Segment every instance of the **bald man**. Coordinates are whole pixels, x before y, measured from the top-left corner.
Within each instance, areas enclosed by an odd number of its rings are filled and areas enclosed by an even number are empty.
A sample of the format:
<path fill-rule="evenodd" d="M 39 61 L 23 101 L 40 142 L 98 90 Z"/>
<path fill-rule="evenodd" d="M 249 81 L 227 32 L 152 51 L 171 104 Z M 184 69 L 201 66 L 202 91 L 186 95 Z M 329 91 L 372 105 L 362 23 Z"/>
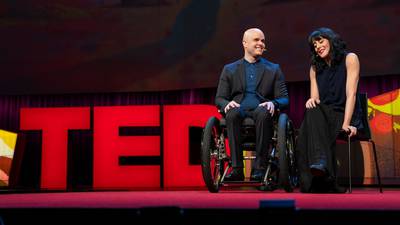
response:
<path fill-rule="evenodd" d="M 244 32 L 242 44 L 244 51 L 244 57 L 230 64 L 225 65 L 221 74 L 217 90 L 215 102 L 220 111 L 225 116 L 233 169 L 225 176 L 225 181 L 239 181 L 244 180 L 243 165 L 243 155 L 241 147 L 242 136 L 240 131 L 242 122 L 244 118 L 249 117 L 255 121 L 256 135 L 256 159 L 252 166 L 251 180 L 256 181 L 262 181 L 266 172 L 267 162 L 267 157 L 273 133 L 272 117 L 276 110 L 285 108 L 288 104 L 288 94 L 283 74 L 278 64 L 275 64 L 261 57 L 265 49 L 265 35 L 260 29 L 252 28 Z"/>

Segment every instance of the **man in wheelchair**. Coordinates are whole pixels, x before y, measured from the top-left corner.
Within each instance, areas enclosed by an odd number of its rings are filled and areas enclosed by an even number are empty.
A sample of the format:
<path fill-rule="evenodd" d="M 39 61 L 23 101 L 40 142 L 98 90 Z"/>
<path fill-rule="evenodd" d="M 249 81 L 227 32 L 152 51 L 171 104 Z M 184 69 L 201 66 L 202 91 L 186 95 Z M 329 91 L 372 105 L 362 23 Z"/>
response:
<path fill-rule="evenodd" d="M 275 64 L 261 57 L 266 48 L 264 33 L 260 29 L 252 28 L 244 32 L 242 44 L 244 49 L 244 57 L 230 64 L 225 65 L 220 77 L 215 101 L 218 108 L 225 118 L 227 133 L 231 154 L 232 170 L 225 175 L 224 181 L 244 181 L 243 164 L 243 156 L 241 144 L 243 138 L 241 130 L 242 123 L 245 118 L 250 118 L 254 120 L 255 132 L 255 144 L 256 156 L 255 161 L 252 165 L 252 170 L 250 179 L 253 181 L 262 181 L 266 173 L 268 154 L 273 134 L 273 116 L 276 110 L 285 108 L 288 104 L 288 94 L 283 74 L 278 64 Z"/>

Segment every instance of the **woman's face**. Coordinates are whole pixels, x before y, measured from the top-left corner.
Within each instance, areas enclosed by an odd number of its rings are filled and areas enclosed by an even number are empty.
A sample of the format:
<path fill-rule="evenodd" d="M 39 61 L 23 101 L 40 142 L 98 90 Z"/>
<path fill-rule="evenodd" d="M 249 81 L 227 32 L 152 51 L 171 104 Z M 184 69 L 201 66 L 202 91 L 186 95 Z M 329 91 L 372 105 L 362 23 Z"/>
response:
<path fill-rule="evenodd" d="M 313 41 L 314 49 L 318 56 L 323 59 L 327 58 L 329 56 L 330 48 L 330 44 L 328 39 L 321 37 L 320 39 L 316 40 Z"/>

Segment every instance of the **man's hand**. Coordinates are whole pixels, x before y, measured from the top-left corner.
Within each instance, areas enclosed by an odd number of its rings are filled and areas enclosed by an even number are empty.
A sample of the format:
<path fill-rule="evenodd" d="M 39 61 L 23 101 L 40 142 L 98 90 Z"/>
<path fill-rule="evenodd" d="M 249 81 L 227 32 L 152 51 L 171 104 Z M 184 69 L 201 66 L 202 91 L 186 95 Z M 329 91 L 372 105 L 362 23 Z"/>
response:
<path fill-rule="evenodd" d="M 274 102 L 270 102 L 271 101 L 267 102 L 264 102 L 258 105 L 261 107 L 262 107 L 266 108 L 270 113 L 272 117 L 274 115 L 275 105 L 272 103 Z"/>
<path fill-rule="evenodd" d="M 317 105 L 318 103 L 319 105 L 320 101 L 319 99 L 309 98 L 311 99 L 307 100 L 306 104 L 306 108 L 311 109 L 311 108 L 315 108 Z"/>
<path fill-rule="evenodd" d="M 228 104 L 224 109 L 225 115 L 230 109 L 240 107 L 240 104 L 239 104 L 232 100 L 232 101 L 228 103 Z"/>

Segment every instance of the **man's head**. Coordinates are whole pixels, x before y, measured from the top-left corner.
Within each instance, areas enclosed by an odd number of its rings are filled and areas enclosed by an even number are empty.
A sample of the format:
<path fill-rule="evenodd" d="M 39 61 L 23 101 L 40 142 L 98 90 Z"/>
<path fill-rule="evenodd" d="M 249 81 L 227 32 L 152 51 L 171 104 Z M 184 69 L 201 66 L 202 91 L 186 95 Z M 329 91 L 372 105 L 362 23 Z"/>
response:
<path fill-rule="evenodd" d="M 251 59 L 256 59 L 262 55 L 265 50 L 265 38 L 264 34 L 260 29 L 256 28 L 252 28 L 245 31 L 243 37 L 243 41 L 242 41 L 244 49 L 245 55 L 246 60 L 253 58 Z"/>

